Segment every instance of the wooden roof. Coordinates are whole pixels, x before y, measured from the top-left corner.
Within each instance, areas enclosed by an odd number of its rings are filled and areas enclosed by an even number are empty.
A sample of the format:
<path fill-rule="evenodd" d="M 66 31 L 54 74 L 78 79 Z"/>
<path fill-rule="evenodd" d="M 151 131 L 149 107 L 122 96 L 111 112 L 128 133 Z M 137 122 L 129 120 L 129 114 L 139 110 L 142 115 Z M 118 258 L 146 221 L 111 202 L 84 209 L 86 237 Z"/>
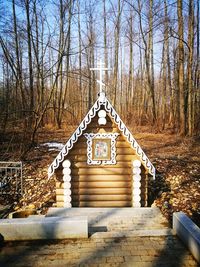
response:
<path fill-rule="evenodd" d="M 72 148 L 74 144 L 82 134 L 83 132 L 87 127 L 87 126 L 95 116 L 103 105 L 105 109 L 114 121 L 123 135 L 127 140 L 130 144 L 131 146 L 139 157 L 143 165 L 148 172 L 155 178 L 155 168 L 150 161 L 140 146 L 134 138 L 130 131 L 127 128 L 113 107 L 107 98 L 104 92 L 101 92 L 98 98 L 81 123 L 64 146 L 52 163 L 49 167 L 48 170 L 48 177 L 50 178 L 54 173 L 54 172 L 59 166 Z"/>

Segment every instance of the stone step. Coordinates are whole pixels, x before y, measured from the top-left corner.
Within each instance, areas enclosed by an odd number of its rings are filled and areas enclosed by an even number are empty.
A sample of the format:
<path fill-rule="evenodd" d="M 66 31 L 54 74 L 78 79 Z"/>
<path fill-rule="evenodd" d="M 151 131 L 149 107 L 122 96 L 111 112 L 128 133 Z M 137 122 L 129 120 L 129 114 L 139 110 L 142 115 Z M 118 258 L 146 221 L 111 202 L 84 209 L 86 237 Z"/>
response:
<path fill-rule="evenodd" d="M 3 240 L 8 241 L 36 240 L 51 239 L 88 238 L 88 224 L 87 217 L 79 216 L 71 218 L 61 217 L 45 217 L 37 216 L 39 217 L 29 218 L 5 219 L 0 220 L 0 232 Z"/>
<path fill-rule="evenodd" d="M 80 216 L 87 216 L 88 220 L 88 225 L 90 236 L 97 233 L 105 235 L 120 235 L 125 233 L 127 236 L 130 231 L 133 235 L 136 234 L 137 236 L 143 232 L 146 233 L 145 231 L 158 231 L 162 230 L 165 231 L 169 230 L 169 225 L 168 221 L 164 218 L 159 209 L 154 207 L 155 208 L 50 208 L 46 216 L 48 217 L 55 216 L 67 217 Z"/>
<path fill-rule="evenodd" d="M 130 220 L 130 223 L 135 223 L 151 221 L 155 223 L 156 221 L 159 222 L 167 220 L 162 216 L 162 215 L 159 209 L 157 208 L 50 208 L 47 213 L 46 217 L 52 217 L 59 216 L 64 217 L 83 216 L 87 216 L 89 221 L 89 223 L 98 223 L 110 221 L 113 222 L 117 222 L 119 221 L 123 223 L 124 222 L 128 223 Z"/>
<path fill-rule="evenodd" d="M 175 231 L 174 233 L 173 229 L 167 228 L 165 229 L 154 229 L 150 230 L 144 229 L 140 230 L 128 231 L 121 231 L 101 232 L 89 233 L 90 238 L 95 239 L 97 239 L 102 238 L 100 239 L 107 238 L 114 238 L 119 237 L 117 238 L 130 237 L 153 237 L 160 236 L 158 237 L 165 236 L 170 236 L 175 235 Z"/>
<path fill-rule="evenodd" d="M 141 217 L 141 215 L 144 217 L 149 217 L 153 218 L 161 214 L 159 208 L 155 207 L 132 208 L 60 208 L 52 207 L 48 209 L 47 215 L 48 217 L 53 216 L 64 216 L 64 217 L 73 215 L 75 215 L 96 216 L 97 215 L 121 217 L 123 214 L 123 216 L 132 217 Z"/>

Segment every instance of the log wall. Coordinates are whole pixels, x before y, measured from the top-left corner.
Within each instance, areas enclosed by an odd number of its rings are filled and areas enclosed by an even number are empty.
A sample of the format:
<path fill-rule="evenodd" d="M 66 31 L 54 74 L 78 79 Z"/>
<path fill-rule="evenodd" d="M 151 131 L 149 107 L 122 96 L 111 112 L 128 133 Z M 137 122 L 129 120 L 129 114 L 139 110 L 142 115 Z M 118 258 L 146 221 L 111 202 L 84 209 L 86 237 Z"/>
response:
<path fill-rule="evenodd" d="M 87 139 L 82 135 L 66 157 L 71 163 L 71 191 L 72 207 L 128 207 L 132 206 L 132 188 L 133 184 L 132 165 L 132 161 L 139 158 L 134 153 L 134 151 L 113 122 L 106 116 L 107 122 L 106 126 L 99 126 L 97 120 L 99 118 L 95 117 L 85 131 L 85 133 L 106 133 L 117 132 L 120 134 L 116 140 L 116 165 L 87 165 Z M 63 172 L 62 165 L 56 172 L 57 179 L 61 182 L 56 183 L 57 206 L 60 207 L 64 206 L 64 185 L 62 182 Z M 144 168 L 142 168 L 142 172 L 141 174 L 142 178 L 141 182 L 142 186 L 141 195 L 141 202 L 143 206 L 146 204 L 146 177 Z"/>

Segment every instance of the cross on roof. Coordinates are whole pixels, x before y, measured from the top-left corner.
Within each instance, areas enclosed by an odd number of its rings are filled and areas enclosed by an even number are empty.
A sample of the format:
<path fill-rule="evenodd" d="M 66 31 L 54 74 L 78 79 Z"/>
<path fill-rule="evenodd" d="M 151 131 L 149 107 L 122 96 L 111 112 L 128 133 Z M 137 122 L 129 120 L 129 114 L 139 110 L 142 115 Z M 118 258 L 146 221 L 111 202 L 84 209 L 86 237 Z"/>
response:
<path fill-rule="evenodd" d="M 103 71 L 110 70 L 112 69 L 108 68 L 105 68 L 104 65 L 105 65 L 101 60 L 97 63 L 97 67 L 95 68 L 90 68 L 90 70 L 94 70 L 95 72 L 95 70 L 100 72 L 99 78 L 100 79 L 96 81 L 100 84 L 100 92 L 101 94 L 103 90 L 102 89 L 103 85 L 104 87 L 105 85 L 102 80 L 103 80 Z"/>

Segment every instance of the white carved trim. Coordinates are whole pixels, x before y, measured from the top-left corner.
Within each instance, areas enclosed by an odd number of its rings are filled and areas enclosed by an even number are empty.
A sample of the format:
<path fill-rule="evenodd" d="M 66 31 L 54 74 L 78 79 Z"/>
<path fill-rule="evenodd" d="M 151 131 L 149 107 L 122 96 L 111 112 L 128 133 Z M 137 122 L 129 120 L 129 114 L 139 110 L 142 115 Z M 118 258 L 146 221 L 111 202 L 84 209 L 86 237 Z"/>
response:
<path fill-rule="evenodd" d="M 141 184 L 141 175 L 138 173 L 141 173 L 140 166 L 141 165 L 140 161 L 136 160 L 135 159 L 132 163 L 133 168 L 132 170 L 133 174 L 133 178 L 132 193 L 132 206 L 135 207 L 141 207 L 141 188 L 140 190 Z"/>
<path fill-rule="evenodd" d="M 96 133 L 98 134 L 90 133 L 85 133 L 84 135 L 87 139 L 87 163 L 90 165 L 97 165 L 101 164 L 110 165 L 116 164 L 116 138 L 118 137 L 119 133 Z M 106 139 L 110 139 L 111 141 L 111 147 L 110 151 L 111 155 L 111 159 L 109 160 L 93 160 L 92 157 L 92 143 L 94 138 Z"/>
<path fill-rule="evenodd" d="M 59 167 L 59 165 L 64 159 L 64 158 L 69 152 L 72 148 L 74 144 L 82 134 L 83 132 L 87 127 L 87 126 L 95 116 L 98 111 L 104 106 L 105 109 L 110 115 L 118 126 L 119 129 L 130 144 L 131 146 L 139 157 L 144 166 L 153 177 L 155 180 L 155 169 L 153 165 L 152 164 L 130 132 L 122 121 L 121 119 L 113 107 L 108 100 L 103 92 L 99 95 L 99 96 L 97 100 L 94 104 L 79 126 L 68 141 L 49 167 L 48 170 L 48 176 L 49 178 L 53 175 L 55 170 Z"/>
<path fill-rule="evenodd" d="M 72 206 L 71 203 L 71 178 L 70 173 L 71 175 L 71 170 L 70 165 L 71 167 L 71 162 L 68 160 L 64 160 L 62 164 L 63 168 L 63 183 L 64 191 L 63 206 L 66 207 L 70 208 Z"/>

